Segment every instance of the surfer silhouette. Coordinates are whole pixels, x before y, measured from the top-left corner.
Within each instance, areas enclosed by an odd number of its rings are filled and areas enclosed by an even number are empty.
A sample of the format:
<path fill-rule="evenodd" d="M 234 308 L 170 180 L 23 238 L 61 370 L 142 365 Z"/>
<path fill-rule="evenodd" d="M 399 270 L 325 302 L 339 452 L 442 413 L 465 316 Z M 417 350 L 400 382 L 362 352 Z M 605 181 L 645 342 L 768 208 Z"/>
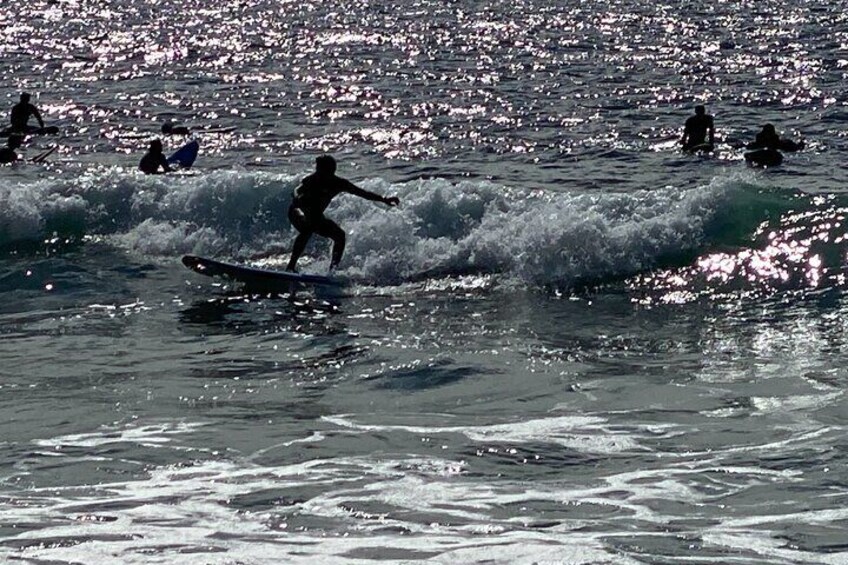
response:
<path fill-rule="evenodd" d="M 766 124 L 756 136 L 755 141 L 747 144 L 746 149 L 764 149 L 779 150 L 791 152 L 803 149 L 804 145 L 804 141 L 796 142 L 789 139 L 780 137 L 773 124 Z"/>
<path fill-rule="evenodd" d="M 139 169 L 146 174 L 160 174 L 172 171 L 163 152 L 162 142 L 158 139 L 154 139 L 150 143 L 148 151 L 142 158 L 139 164 Z M 160 172 L 160 166 L 162 170 Z"/>
<path fill-rule="evenodd" d="M 745 147 L 748 149 L 779 149 L 780 139 L 773 124 L 766 124 L 756 136 L 755 141 L 750 143 Z"/>
<path fill-rule="evenodd" d="M 21 93 L 19 103 L 13 106 L 10 117 L 11 125 L 10 132 L 26 133 L 29 119 L 33 116 L 37 120 L 41 129 L 44 129 L 44 123 L 39 111 L 34 105 L 30 103 L 30 94 L 26 93 Z"/>
<path fill-rule="evenodd" d="M 22 138 L 18 135 L 10 135 L 7 141 L 7 146 L 0 148 L 0 164 L 7 164 L 16 162 L 19 158 L 16 151 L 22 144 Z"/>
<path fill-rule="evenodd" d="M 681 143 L 684 151 L 704 151 L 708 152 L 713 150 L 715 144 L 714 135 L 715 131 L 714 124 L 714 120 L 712 115 L 706 114 L 704 105 L 699 105 L 695 107 L 695 114 L 687 119 L 684 126 L 684 131 L 681 139 Z"/>
<path fill-rule="evenodd" d="M 396 206 L 400 203 L 398 197 L 385 197 L 358 187 L 349 181 L 335 175 L 336 161 L 332 156 L 324 155 L 316 158 L 316 171 L 303 179 L 294 192 L 292 202 L 288 211 L 288 217 L 291 223 L 299 233 L 294 243 L 291 256 L 286 271 L 296 272 L 296 265 L 313 233 L 333 240 L 333 245 L 330 269 L 335 269 L 341 260 L 345 248 L 346 234 L 336 223 L 324 216 L 324 211 L 333 199 L 341 193 L 347 193 L 372 201 L 382 202 L 390 206 Z"/>
<path fill-rule="evenodd" d="M 783 161 L 783 156 L 781 151 L 793 152 L 803 149 L 804 145 L 803 141 L 796 142 L 790 139 L 780 137 L 773 124 L 766 124 L 756 136 L 755 141 L 751 142 L 746 145 L 746 149 L 753 150 L 744 154 L 744 158 L 749 165 L 763 167 L 770 167 L 780 165 Z"/>

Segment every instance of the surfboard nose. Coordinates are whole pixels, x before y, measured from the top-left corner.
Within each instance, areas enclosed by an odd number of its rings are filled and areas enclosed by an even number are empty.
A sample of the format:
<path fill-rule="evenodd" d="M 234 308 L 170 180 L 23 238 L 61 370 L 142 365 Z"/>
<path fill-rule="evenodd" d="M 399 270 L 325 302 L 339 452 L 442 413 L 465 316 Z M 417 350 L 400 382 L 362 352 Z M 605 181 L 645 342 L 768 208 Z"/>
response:
<path fill-rule="evenodd" d="M 184 255 L 181 260 L 184 265 L 185 266 L 192 270 L 196 270 L 203 269 L 201 262 L 197 256 L 189 255 Z"/>

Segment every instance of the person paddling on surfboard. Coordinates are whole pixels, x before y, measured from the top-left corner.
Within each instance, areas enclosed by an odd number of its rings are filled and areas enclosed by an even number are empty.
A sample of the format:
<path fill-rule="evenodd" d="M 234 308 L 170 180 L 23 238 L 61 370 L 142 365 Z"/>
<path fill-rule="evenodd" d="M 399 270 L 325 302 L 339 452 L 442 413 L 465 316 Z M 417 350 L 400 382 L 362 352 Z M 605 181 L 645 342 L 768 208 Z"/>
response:
<path fill-rule="evenodd" d="M 142 158 L 139 164 L 139 169 L 146 174 L 159 174 L 171 172 L 171 169 L 163 152 L 162 142 L 158 139 L 155 139 L 150 142 L 149 150 Z M 160 172 L 160 166 L 162 170 Z"/>
<path fill-rule="evenodd" d="M 44 130 L 44 123 L 39 111 L 34 105 L 30 103 L 30 94 L 23 92 L 20 96 L 20 102 L 12 108 L 10 117 L 11 125 L 10 132 L 28 133 L 28 123 L 30 116 L 35 117 L 38 122 L 41 129 Z"/>
<path fill-rule="evenodd" d="M 334 270 L 340 262 L 344 251 L 346 236 L 344 231 L 334 222 L 323 215 L 331 200 L 341 193 L 348 193 L 372 201 L 382 202 L 390 206 L 397 206 L 400 202 L 397 197 L 385 197 L 358 187 L 349 181 L 335 175 L 336 167 L 336 160 L 327 154 L 316 158 L 316 172 L 303 179 L 294 192 L 292 202 L 288 211 L 288 218 L 299 233 L 294 243 L 290 260 L 286 271 L 296 272 L 296 265 L 313 233 L 333 240 L 332 258 L 329 270 Z"/>
<path fill-rule="evenodd" d="M 681 142 L 684 151 L 703 151 L 708 152 L 713 151 L 715 142 L 714 137 L 715 130 L 714 125 L 714 120 L 712 115 L 706 114 L 704 105 L 699 105 L 695 107 L 695 114 L 686 120 L 682 137 Z M 709 141 L 707 144 L 707 134 L 709 134 Z"/>

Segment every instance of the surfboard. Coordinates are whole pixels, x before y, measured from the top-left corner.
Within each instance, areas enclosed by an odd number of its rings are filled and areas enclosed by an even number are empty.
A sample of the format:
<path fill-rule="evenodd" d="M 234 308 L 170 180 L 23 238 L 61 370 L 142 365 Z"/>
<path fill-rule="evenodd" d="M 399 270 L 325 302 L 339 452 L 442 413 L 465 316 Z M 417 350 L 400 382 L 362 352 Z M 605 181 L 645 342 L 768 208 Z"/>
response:
<path fill-rule="evenodd" d="M 774 149 L 760 149 L 743 154 L 744 158 L 749 165 L 763 167 L 772 167 L 780 165 L 783 161 L 783 157 L 781 153 Z"/>
<path fill-rule="evenodd" d="M 22 133 L 26 135 L 50 135 L 57 134 L 60 129 L 56 126 L 47 126 L 43 128 L 32 126 L 27 126 L 27 129 L 23 132 L 14 132 L 9 128 L 5 129 L 0 132 L 0 137 L 8 137 L 14 133 Z"/>
<path fill-rule="evenodd" d="M 783 151 L 790 152 L 794 152 L 802 150 L 805 146 L 805 142 L 803 140 L 799 142 L 795 142 L 789 139 L 781 138 L 778 148 Z"/>
<path fill-rule="evenodd" d="M 292 284 L 340 287 L 345 285 L 344 280 L 338 278 L 265 269 L 240 265 L 192 255 L 187 255 L 182 258 L 182 263 L 188 268 L 200 274 L 213 277 L 221 277 L 240 282 L 248 286 L 259 287 L 266 289 L 274 289 L 287 290 Z"/>
<path fill-rule="evenodd" d="M 31 163 L 41 163 L 45 161 L 50 155 L 58 149 L 58 145 L 54 145 L 53 147 L 43 152 L 31 159 Z"/>
<path fill-rule="evenodd" d="M 199 149 L 199 144 L 197 140 L 193 140 L 178 150 L 167 159 L 168 164 L 178 164 L 181 168 L 186 169 L 190 168 L 193 164 L 197 157 Z"/>
<path fill-rule="evenodd" d="M 703 143 L 697 145 L 691 146 L 683 149 L 683 151 L 691 154 L 700 153 L 709 153 L 714 151 L 715 149 L 714 145 L 709 143 Z"/>

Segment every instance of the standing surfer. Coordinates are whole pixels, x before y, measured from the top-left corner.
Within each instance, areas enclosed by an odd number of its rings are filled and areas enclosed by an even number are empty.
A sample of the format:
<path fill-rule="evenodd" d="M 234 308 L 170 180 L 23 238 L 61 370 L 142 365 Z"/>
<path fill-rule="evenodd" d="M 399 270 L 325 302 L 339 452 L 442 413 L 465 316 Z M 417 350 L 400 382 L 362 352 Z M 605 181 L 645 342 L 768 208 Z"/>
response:
<path fill-rule="evenodd" d="M 331 271 L 337 267 L 343 255 L 346 237 L 344 231 L 334 222 L 324 216 L 324 212 L 334 197 L 344 192 L 372 201 L 382 202 L 390 206 L 396 206 L 400 203 L 398 197 L 384 197 L 375 193 L 361 189 L 349 181 L 335 175 L 336 167 L 336 160 L 327 154 L 316 158 L 316 171 L 303 179 L 294 192 L 292 202 L 288 211 L 288 218 L 299 233 L 294 243 L 290 260 L 287 267 L 287 271 L 296 272 L 296 265 L 313 233 L 333 240 L 332 258 L 330 266 Z"/>

